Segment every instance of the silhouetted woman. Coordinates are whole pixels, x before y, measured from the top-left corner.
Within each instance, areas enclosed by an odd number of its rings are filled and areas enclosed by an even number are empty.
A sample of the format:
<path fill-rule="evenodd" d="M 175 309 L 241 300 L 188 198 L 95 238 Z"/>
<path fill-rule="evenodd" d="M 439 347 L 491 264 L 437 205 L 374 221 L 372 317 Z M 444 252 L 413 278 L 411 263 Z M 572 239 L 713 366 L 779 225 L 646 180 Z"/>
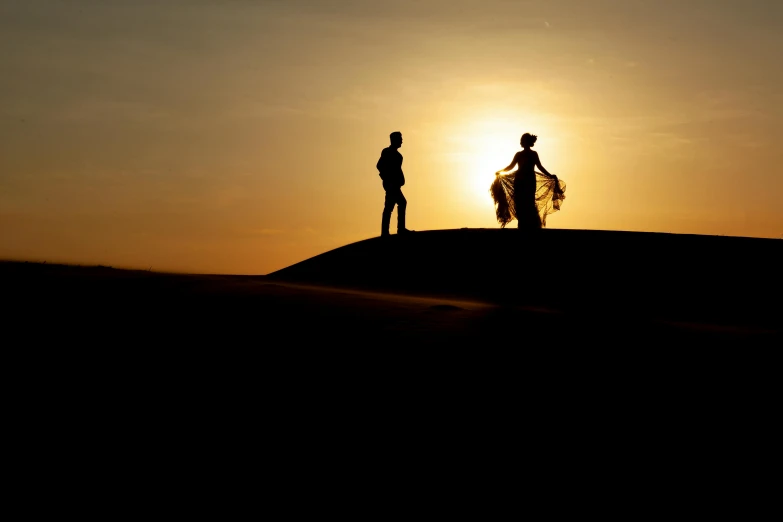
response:
<path fill-rule="evenodd" d="M 511 163 L 505 168 L 496 173 L 496 178 L 490 189 L 496 205 L 496 214 L 501 227 L 505 227 L 512 219 L 517 218 L 519 229 L 536 229 L 546 225 L 546 216 L 559 209 L 564 198 L 565 184 L 543 167 L 537 152 L 531 149 L 537 140 L 537 136 L 526 133 L 521 137 L 520 144 L 524 149 L 516 153 Z M 518 165 L 517 171 L 504 175 L 500 175 L 510 170 Z M 542 171 L 537 173 L 536 166 Z"/>

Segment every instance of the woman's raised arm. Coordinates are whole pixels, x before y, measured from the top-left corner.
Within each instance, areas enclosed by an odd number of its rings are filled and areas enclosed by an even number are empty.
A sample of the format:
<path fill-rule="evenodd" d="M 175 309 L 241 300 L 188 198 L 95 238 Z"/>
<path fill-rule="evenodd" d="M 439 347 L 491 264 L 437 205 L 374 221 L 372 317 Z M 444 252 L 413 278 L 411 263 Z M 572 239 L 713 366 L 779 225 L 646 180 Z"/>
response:
<path fill-rule="evenodd" d="M 498 175 L 502 172 L 506 172 L 510 170 L 515 166 L 518 164 L 518 157 L 519 153 L 517 153 L 512 160 L 512 162 L 505 168 L 496 172 L 496 175 Z"/>

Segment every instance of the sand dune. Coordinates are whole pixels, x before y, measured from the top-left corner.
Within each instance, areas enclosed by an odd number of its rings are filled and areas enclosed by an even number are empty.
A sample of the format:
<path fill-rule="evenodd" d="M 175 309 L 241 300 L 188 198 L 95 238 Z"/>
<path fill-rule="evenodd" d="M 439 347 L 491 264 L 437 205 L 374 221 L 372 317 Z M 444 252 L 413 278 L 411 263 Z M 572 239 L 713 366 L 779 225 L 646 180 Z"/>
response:
<path fill-rule="evenodd" d="M 781 305 L 777 298 L 783 289 L 783 240 L 651 233 L 547 229 L 524 235 L 515 229 L 462 229 L 423 232 L 407 237 L 375 238 L 345 246 L 270 274 L 271 279 L 306 282 L 426 295 L 440 295 L 510 305 L 542 306 L 563 311 L 649 316 L 671 320 L 770 326 L 780 318 Z"/>
<path fill-rule="evenodd" d="M 516 230 L 465 229 L 416 233 L 408 237 L 375 238 L 342 247 L 265 276 L 188 275 L 25 263 L 0 263 L 5 300 L 13 304 L 7 322 L 32 340 L 111 346 L 243 347 L 264 355 L 283 348 L 361 347 L 367 350 L 385 346 L 401 349 L 413 346 L 535 348 L 550 346 L 587 346 L 595 342 L 632 346 L 673 341 L 704 342 L 749 342 L 780 339 L 782 240 L 565 230 L 544 230 L 524 237 Z"/>

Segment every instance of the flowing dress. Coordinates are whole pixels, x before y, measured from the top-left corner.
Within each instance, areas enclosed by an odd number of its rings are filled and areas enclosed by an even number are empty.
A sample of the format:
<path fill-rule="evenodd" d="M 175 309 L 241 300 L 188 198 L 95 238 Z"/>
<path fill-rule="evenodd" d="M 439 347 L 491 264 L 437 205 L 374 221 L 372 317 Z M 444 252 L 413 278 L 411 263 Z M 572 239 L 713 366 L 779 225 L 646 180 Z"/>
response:
<path fill-rule="evenodd" d="M 497 175 L 490 188 L 496 209 L 496 216 L 501 227 L 505 227 L 512 219 L 518 219 L 519 228 L 528 229 L 540 228 L 546 225 L 546 216 L 560 209 L 562 202 L 565 198 L 565 183 L 553 175 L 544 174 L 535 170 L 534 165 L 529 162 L 520 163 L 517 171 L 507 174 Z"/>

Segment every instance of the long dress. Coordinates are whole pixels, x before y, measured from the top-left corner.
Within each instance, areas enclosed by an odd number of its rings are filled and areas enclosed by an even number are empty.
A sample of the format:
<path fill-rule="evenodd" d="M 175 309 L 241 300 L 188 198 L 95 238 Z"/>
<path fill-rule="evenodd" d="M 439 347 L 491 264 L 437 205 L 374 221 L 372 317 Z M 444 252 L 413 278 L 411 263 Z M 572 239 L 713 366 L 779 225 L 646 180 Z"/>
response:
<path fill-rule="evenodd" d="M 546 216 L 560 209 L 562 202 L 565 198 L 565 193 L 566 184 L 554 175 L 547 175 L 535 170 L 532 155 L 522 157 L 517 171 L 502 175 L 497 175 L 490 189 L 496 208 L 496 216 L 501 227 L 505 227 L 512 219 L 517 219 L 520 229 L 536 229 L 546 225 Z"/>

